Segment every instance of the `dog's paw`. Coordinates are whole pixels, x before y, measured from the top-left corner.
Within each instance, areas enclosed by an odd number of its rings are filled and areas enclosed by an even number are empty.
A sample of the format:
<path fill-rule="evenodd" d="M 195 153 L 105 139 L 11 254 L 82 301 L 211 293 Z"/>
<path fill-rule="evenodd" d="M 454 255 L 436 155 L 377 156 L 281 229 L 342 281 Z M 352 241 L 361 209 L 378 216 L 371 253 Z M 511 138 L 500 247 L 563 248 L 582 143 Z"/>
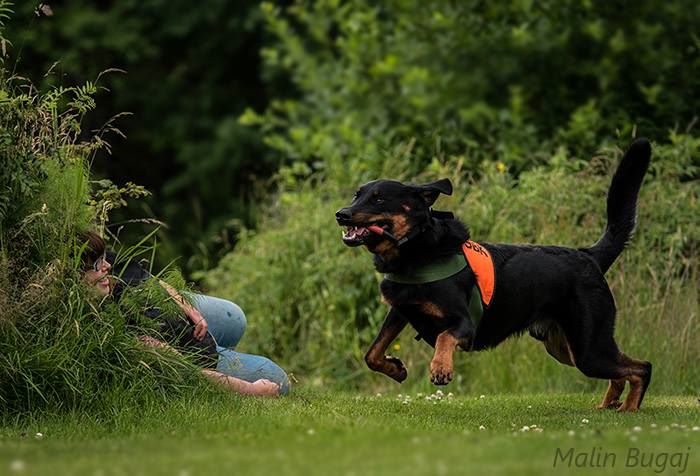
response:
<path fill-rule="evenodd" d="M 435 385 L 447 385 L 453 378 L 453 372 L 451 366 L 444 365 L 440 362 L 433 361 L 430 366 L 431 376 L 430 381 Z"/>
<path fill-rule="evenodd" d="M 385 356 L 386 370 L 385 374 L 400 383 L 404 381 L 407 377 L 407 370 L 403 363 L 399 358 L 391 356 Z"/>
<path fill-rule="evenodd" d="M 618 400 L 614 400 L 612 401 L 611 401 L 606 404 L 602 403 L 596 406 L 596 408 L 600 410 L 607 409 L 617 409 L 621 407 L 622 406 L 622 402 Z"/>

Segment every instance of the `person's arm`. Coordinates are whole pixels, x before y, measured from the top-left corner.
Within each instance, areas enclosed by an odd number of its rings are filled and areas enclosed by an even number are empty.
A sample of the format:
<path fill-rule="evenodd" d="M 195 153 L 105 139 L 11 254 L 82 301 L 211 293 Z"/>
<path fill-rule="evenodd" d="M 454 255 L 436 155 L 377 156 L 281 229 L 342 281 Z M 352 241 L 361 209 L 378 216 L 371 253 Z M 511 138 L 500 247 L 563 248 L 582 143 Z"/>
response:
<path fill-rule="evenodd" d="M 159 280 L 160 285 L 165 289 L 183 311 L 188 318 L 194 325 L 194 337 L 199 340 L 202 340 L 206 335 L 208 329 L 208 325 L 205 319 L 201 313 L 184 299 L 173 287 L 161 280 Z"/>
<path fill-rule="evenodd" d="M 237 393 L 245 395 L 268 396 L 279 396 L 280 386 L 273 382 L 266 379 L 259 379 L 252 383 L 222 373 L 215 370 L 207 369 L 200 369 L 203 375 L 213 382 Z M 150 347 L 166 349 L 179 355 L 179 352 L 168 344 L 155 338 L 149 336 L 141 335 L 136 338 L 144 344 Z"/>
<path fill-rule="evenodd" d="M 280 388 L 278 384 L 266 379 L 259 379 L 252 383 L 230 376 L 214 370 L 207 369 L 203 369 L 202 373 L 211 381 L 235 392 L 246 395 L 267 396 L 271 396 L 275 397 L 279 396 Z"/>

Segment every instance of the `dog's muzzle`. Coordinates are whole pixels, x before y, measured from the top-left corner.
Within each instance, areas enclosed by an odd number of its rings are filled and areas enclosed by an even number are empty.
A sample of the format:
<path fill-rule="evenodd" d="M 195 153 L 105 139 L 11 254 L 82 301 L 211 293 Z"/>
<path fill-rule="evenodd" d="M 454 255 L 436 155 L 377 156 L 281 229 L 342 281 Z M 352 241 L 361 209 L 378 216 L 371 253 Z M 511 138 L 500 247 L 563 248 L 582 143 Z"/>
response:
<path fill-rule="evenodd" d="M 352 213 L 348 208 L 344 208 L 336 212 L 336 221 L 341 226 L 347 227 L 342 236 L 343 242 L 348 246 L 352 247 L 367 244 L 367 240 L 371 237 L 376 235 L 370 231 L 369 227 L 353 222 L 352 217 Z"/>

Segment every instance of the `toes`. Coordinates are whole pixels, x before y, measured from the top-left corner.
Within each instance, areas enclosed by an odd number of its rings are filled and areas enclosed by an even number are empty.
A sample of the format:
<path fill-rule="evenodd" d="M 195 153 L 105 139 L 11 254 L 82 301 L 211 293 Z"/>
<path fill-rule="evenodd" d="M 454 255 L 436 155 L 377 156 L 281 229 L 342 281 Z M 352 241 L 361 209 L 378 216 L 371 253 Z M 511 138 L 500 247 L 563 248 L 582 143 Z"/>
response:
<path fill-rule="evenodd" d="M 622 402 L 618 400 L 614 400 L 606 403 L 602 403 L 596 406 L 596 408 L 600 410 L 607 409 L 618 409 L 622 406 Z"/>
<path fill-rule="evenodd" d="M 623 404 L 617 410 L 617 412 L 623 413 L 624 412 L 636 412 L 640 409 L 636 406 L 631 406 L 633 405 L 628 406 Z"/>
<path fill-rule="evenodd" d="M 452 379 L 452 372 L 436 372 L 431 375 L 431 382 L 436 385 L 447 385 Z"/>

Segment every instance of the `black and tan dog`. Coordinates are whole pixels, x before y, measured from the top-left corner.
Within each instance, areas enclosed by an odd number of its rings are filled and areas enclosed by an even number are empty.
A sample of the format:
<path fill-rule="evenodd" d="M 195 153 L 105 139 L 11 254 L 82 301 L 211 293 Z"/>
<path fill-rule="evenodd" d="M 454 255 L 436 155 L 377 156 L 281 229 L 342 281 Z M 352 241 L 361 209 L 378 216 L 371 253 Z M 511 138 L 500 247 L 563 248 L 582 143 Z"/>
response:
<path fill-rule="evenodd" d="M 633 359 L 620 351 L 613 337 L 616 311 L 614 300 L 604 275 L 630 239 L 635 225 L 637 196 L 650 160 L 651 148 L 647 140 L 639 139 L 630 146 L 613 177 L 607 200 L 607 228 L 598 242 L 591 247 L 579 249 L 552 246 L 473 243 L 466 227 L 448 212 L 435 212 L 431 207 L 440 194 L 452 194 L 452 186 L 448 179 L 421 185 L 413 185 L 387 180 L 372 181 L 360 187 L 349 206 L 335 213 L 338 224 L 347 228 L 342 239 L 347 246 L 365 245 L 374 256 L 375 268 L 386 275 L 380 286 L 381 294 L 391 307 L 379 333 L 365 356 L 368 367 L 401 382 L 407 377 L 406 368 L 398 358 L 385 355 L 386 348 L 410 322 L 421 338 L 436 349 L 430 365 L 431 381 L 439 386 L 450 383 L 453 373 L 453 352 L 458 348 L 465 351 L 480 350 L 495 346 L 510 336 L 528 330 L 533 337 L 543 342 L 547 351 L 560 362 L 577 368 L 586 376 L 611 380 L 599 408 L 619 408 L 619 412 L 638 410 L 650 381 L 652 368 L 649 362 Z M 619 400 L 627 380 L 630 390 L 623 404 Z"/>

